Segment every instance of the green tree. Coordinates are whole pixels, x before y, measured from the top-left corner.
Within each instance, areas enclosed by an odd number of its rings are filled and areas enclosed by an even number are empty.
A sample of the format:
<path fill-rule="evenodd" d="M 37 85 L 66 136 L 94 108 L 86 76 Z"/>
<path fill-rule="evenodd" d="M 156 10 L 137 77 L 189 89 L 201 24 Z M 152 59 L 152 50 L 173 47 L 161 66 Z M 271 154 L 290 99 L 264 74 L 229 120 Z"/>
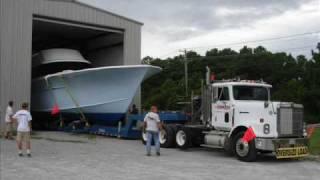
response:
<path fill-rule="evenodd" d="M 320 122 L 320 43 L 315 50 L 312 51 L 312 58 L 308 59 L 304 56 L 300 55 L 295 57 L 284 52 L 272 53 L 262 46 L 252 48 L 245 46 L 238 52 L 228 48 L 220 50 L 216 48 L 207 51 L 203 57 L 194 51 L 187 51 L 188 62 L 189 84 L 190 93 L 192 91 L 196 94 L 200 95 L 201 91 L 201 82 L 205 77 L 205 67 L 209 66 L 218 79 L 228 79 L 236 77 L 253 80 L 262 79 L 268 83 L 273 85 L 272 92 L 272 99 L 278 101 L 289 101 L 303 104 L 305 111 L 305 118 L 307 122 Z M 143 105 L 146 109 L 152 104 L 157 104 L 162 110 L 178 110 L 182 108 L 177 102 L 189 100 L 191 97 L 185 97 L 184 86 L 184 55 L 179 55 L 174 57 L 165 59 L 157 59 L 150 57 L 145 57 L 141 62 L 145 64 L 149 64 L 162 67 L 163 71 L 159 74 L 144 82 L 142 86 L 142 95 Z"/>
<path fill-rule="evenodd" d="M 153 58 L 149 56 L 147 56 L 143 58 L 141 62 L 141 64 L 151 64 L 151 63 L 153 60 Z"/>
<path fill-rule="evenodd" d="M 252 48 L 247 48 L 249 47 L 245 46 L 241 49 L 240 50 L 240 54 L 253 54 L 253 52 Z"/>

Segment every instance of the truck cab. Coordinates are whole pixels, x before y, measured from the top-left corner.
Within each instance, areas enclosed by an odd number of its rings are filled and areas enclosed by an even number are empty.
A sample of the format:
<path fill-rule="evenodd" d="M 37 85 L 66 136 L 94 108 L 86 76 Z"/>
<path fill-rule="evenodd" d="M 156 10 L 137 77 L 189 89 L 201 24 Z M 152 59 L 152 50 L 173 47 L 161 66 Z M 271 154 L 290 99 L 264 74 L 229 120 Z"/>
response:
<path fill-rule="evenodd" d="M 277 137 L 277 123 L 276 108 L 278 104 L 270 101 L 270 91 L 271 85 L 260 82 L 238 81 L 240 82 L 232 82 L 218 83 L 212 84 L 212 109 L 211 126 L 218 130 L 231 132 L 240 126 L 248 127 L 252 127 L 255 131 L 257 137 Z"/>
<path fill-rule="evenodd" d="M 176 140 L 178 147 L 184 148 L 193 143 L 207 147 L 220 148 L 224 148 L 229 154 L 236 155 L 240 160 L 247 161 L 254 161 L 259 153 L 272 153 L 278 158 L 293 158 L 306 156 L 308 153 L 306 133 L 304 129 L 303 114 L 303 105 L 290 102 L 277 102 L 271 101 L 270 90 L 272 86 L 262 81 L 232 79 L 228 80 L 214 81 L 204 87 L 202 94 L 202 106 L 201 125 L 184 125 L 177 131 Z M 242 140 L 249 128 L 254 138 L 248 142 Z"/>

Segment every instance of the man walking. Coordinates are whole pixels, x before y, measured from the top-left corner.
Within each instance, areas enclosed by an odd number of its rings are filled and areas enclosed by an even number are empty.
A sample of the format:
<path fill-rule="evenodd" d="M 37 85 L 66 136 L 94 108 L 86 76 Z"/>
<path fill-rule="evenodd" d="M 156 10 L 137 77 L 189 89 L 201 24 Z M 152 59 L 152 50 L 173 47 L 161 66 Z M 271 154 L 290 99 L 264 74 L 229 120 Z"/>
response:
<path fill-rule="evenodd" d="M 144 119 L 144 130 L 146 131 L 147 137 L 147 141 L 146 146 L 147 156 L 150 156 L 151 154 L 151 145 L 152 139 L 154 140 L 156 151 L 156 153 L 159 157 L 160 155 L 160 148 L 159 135 L 159 131 L 161 127 L 160 118 L 159 118 L 157 106 L 152 106 L 151 108 L 151 112 L 147 113 Z"/>
<path fill-rule="evenodd" d="M 23 143 L 23 142 L 26 144 L 27 154 L 28 157 L 31 157 L 31 150 L 30 152 L 31 147 L 30 136 L 31 126 L 31 122 L 32 118 L 30 113 L 28 110 L 28 103 L 23 103 L 21 106 L 22 109 L 15 113 L 15 114 L 13 117 L 14 120 L 18 123 L 17 132 L 17 141 L 18 153 L 21 158 L 23 155 L 22 151 Z"/>
<path fill-rule="evenodd" d="M 5 138 L 8 139 L 13 139 L 12 136 L 12 132 L 13 124 L 12 120 L 13 112 L 13 101 L 9 101 L 8 104 L 6 111 L 5 118 L 5 123 L 6 127 L 5 132 Z"/>

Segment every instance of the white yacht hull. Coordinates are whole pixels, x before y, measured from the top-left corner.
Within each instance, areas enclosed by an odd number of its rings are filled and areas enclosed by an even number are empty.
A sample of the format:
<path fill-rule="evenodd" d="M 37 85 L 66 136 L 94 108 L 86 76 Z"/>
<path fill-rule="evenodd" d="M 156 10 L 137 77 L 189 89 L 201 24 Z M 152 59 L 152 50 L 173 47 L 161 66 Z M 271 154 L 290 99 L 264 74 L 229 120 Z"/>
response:
<path fill-rule="evenodd" d="M 32 111 L 37 112 L 46 112 L 50 113 L 55 104 L 57 104 L 62 114 L 70 115 L 74 114 L 75 115 L 79 114 L 79 111 L 83 112 L 87 117 L 89 119 L 101 121 L 108 120 L 116 120 L 121 119 L 128 110 L 129 107 L 138 88 L 143 80 L 161 71 L 161 68 L 148 65 L 134 65 L 130 66 L 113 66 L 97 68 L 93 68 L 73 71 L 65 71 L 32 80 Z"/>

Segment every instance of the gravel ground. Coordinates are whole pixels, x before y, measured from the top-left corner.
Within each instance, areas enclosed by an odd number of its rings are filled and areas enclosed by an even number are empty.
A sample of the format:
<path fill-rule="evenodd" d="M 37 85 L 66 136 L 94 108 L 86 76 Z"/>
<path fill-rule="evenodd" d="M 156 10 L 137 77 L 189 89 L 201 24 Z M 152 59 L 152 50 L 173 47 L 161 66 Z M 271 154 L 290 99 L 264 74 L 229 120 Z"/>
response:
<path fill-rule="evenodd" d="M 181 179 L 185 180 L 210 179 L 216 179 L 221 180 L 225 179 L 250 180 L 250 179 L 261 180 L 279 179 L 283 180 L 288 179 L 292 180 L 297 179 L 320 179 L 320 162 L 309 160 L 277 160 L 271 157 L 262 157 L 257 162 L 251 163 L 241 162 L 232 157 L 228 157 L 221 150 L 212 150 L 204 148 L 197 148 L 186 151 L 182 151 L 175 149 L 161 149 L 161 157 L 153 156 L 149 157 L 145 156 L 145 150 L 140 141 L 132 140 L 121 140 L 114 138 L 99 137 L 84 135 L 75 135 L 58 132 L 37 132 L 32 142 L 33 150 L 32 148 L 33 158 L 18 157 L 14 141 L 0 139 L 1 144 L 0 180 L 51 180 L 55 179 L 60 180 L 71 180 L 88 179 L 93 180 L 97 179 L 138 180 L 168 180 L 172 179 L 176 180 Z"/>

